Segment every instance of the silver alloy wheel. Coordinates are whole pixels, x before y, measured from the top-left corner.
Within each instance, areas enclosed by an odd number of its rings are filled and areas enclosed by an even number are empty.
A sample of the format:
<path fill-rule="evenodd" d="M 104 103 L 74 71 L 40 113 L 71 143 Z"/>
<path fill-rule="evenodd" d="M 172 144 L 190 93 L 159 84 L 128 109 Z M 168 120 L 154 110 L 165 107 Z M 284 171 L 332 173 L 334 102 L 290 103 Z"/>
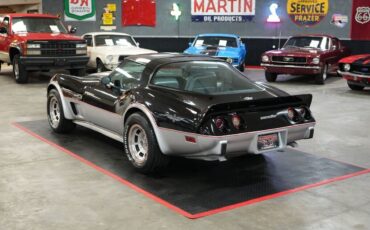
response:
<path fill-rule="evenodd" d="M 16 60 L 14 60 L 14 74 L 16 79 L 19 79 L 19 62 L 16 58 Z"/>
<path fill-rule="evenodd" d="M 130 153 L 131 156 L 136 165 L 140 166 L 144 165 L 147 160 L 148 156 L 148 141 L 147 136 L 144 129 L 139 125 L 138 124 L 134 124 L 134 125 L 130 127 L 130 129 L 128 133 L 128 142 Z"/>
<path fill-rule="evenodd" d="M 53 95 L 50 99 L 49 104 L 49 111 L 50 123 L 53 128 L 57 128 L 60 122 L 60 111 L 58 99 L 54 96 Z"/>

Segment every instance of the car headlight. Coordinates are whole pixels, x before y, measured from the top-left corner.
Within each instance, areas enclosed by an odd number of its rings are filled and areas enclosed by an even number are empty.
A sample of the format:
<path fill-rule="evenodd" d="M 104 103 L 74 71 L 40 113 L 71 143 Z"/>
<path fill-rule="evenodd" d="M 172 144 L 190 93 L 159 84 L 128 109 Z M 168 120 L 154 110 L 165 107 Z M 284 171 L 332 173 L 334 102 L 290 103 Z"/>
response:
<path fill-rule="evenodd" d="M 262 62 L 269 62 L 269 57 L 267 55 L 263 55 L 265 56 L 262 56 Z"/>
<path fill-rule="evenodd" d="M 110 62 L 112 62 L 114 57 L 112 56 L 114 55 L 110 55 L 106 56 L 106 59 Z"/>
<path fill-rule="evenodd" d="M 41 50 L 27 50 L 27 55 L 41 55 Z"/>
<path fill-rule="evenodd" d="M 41 47 L 41 45 L 39 44 L 27 44 L 27 48 L 30 49 L 40 49 Z"/>
<path fill-rule="evenodd" d="M 82 55 L 87 54 L 87 50 L 85 49 L 80 49 L 76 50 L 76 52 L 77 55 Z"/>
<path fill-rule="evenodd" d="M 320 58 L 313 58 L 312 61 L 313 64 L 319 64 L 320 62 Z"/>
<path fill-rule="evenodd" d="M 349 64 L 344 64 L 343 68 L 345 72 L 346 70 L 346 72 L 350 71 L 351 67 L 351 65 Z"/>
<path fill-rule="evenodd" d="M 88 46 L 84 43 L 80 43 L 82 44 L 78 44 L 77 43 L 76 48 L 85 48 Z"/>

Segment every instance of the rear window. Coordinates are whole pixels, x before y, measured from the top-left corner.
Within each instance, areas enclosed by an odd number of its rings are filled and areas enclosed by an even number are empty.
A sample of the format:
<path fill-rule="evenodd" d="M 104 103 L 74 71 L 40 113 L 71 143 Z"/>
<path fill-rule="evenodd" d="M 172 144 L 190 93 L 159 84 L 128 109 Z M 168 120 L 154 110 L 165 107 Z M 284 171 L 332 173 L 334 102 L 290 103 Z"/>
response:
<path fill-rule="evenodd" d="M 151 84 L 158 86 L 184 91 L 193 92 L 208 95 L 231 94 L 235 93 L 254 92 L 263 90 L 239 72 L 229 65 L 223 62 L 207 61 L 192 61 L 190 62 L 181 62 L 168 64 L 161 67 L 158 70 L 152 78 Z"/>

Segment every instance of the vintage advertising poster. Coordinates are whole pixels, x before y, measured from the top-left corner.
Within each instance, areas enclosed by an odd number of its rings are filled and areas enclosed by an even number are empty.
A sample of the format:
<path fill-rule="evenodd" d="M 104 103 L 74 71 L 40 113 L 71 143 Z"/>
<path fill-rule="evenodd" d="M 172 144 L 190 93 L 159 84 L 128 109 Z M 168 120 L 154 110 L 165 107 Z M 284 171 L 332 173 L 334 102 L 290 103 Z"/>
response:
<path fill-rule="evenodd" d="M 65 21 L 95 21 L 96 19 L 96 11 L 95 0 L 64 0 Z"/>
<path fill-rule="evenodd" d="M 351 35 L 351 39 L 356 40 L 370 40 L 370 4 L 369 0 L 354 0 L 353 3 L 352 14 L 352 18 Z"/>
<path fill-rule="evenodd" d="M 191 13 L 193 22 L 243 22 L 251 20 L 255 14 L 255 0 L 235 0 L 231 1 L 227 0 L 191 0 Z"/>
<path fill-rule="evenodd" d="M 101 25 L 100 29 L 103 30 L 109 31 L 114 30 L 116 29 L 115 22 L 116 18 L 115 13 L 117 8 L 115 3 L 108 3 L 104 8 L 104 10 L 101 19 Z"/>
<path fill-rule="evenodd" d="M 154 27 L 156 24 L 156 1 L 154 0 L 134 0 L 136 1 L 128 0 L 123 0 L 122 3 L 122 25 L 125 26 L 150 26 Z"/>
<path fill-rule="evenodd" d="M 308 27 L 313 26 L 321 22 L 325 17 L 328 13 L 329 9 L 329 0 L 287 0 L 287 12 L 291 20 L 296 24 L 300 26 Z"/>

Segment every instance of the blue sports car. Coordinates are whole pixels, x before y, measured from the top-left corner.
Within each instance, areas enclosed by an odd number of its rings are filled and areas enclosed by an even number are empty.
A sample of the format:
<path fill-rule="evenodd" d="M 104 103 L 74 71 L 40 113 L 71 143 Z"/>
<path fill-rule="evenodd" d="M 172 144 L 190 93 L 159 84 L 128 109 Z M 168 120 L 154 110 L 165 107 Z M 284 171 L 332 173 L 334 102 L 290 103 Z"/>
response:
<path fill-rule="evenodd" d="M 241 40 L 240 36 L 232 34 L 199 34 L 192 43 L 189 43 L 189 48 L 184 51 L 184 53 L 191 54 L 200 54 L 207 55 L 220 58 L 225 60 L 243 72 L 244 68 L 245 59 L 247 52 L 247 48 L 245 44 Z"/>

